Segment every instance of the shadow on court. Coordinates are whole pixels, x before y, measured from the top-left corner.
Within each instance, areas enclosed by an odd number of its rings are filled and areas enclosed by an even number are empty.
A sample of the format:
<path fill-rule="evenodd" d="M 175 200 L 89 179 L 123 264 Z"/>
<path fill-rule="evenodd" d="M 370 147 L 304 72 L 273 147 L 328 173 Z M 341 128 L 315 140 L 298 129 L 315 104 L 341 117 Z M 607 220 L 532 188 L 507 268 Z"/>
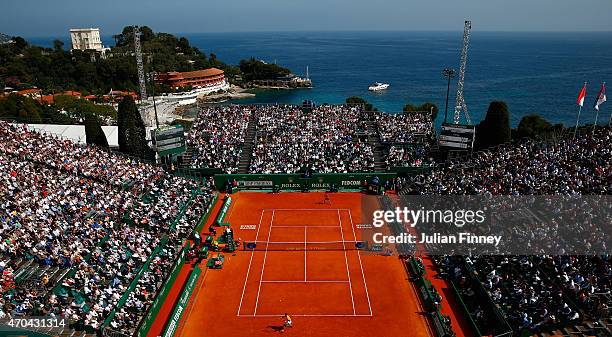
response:
<path fill-rule="evenodd" d="M 276 326 L 278 325 L 270 325 L 267 327 L 271 329 L 275 332 L 281 333 L 283 330 L 284 326 L 282 325 Z"/>

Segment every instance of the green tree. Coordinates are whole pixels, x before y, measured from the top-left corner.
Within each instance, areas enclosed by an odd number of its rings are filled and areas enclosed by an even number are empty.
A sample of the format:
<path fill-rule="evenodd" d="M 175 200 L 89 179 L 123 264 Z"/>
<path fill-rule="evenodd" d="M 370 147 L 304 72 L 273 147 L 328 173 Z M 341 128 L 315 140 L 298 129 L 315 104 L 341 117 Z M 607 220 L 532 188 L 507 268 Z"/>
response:
<path fill-rule="evenodd" d="M 73 118 L 84 119 L 89 114 L 93 115 L 98 118 L 107 119 L 117 119 L 117 113 L 113 107 L 108 105 L 99 105 L 82 98 L 64 95 L 59 95 L 55 97 L 53 106 L 59 110 L 63 110 L 69 113 Z"/>
<path fill-rule="evenodd" d="M 180 37 L 178 41 L 178 47 L 180 48 L 182 52 L 186 54 L 190 54 L 192 50 L 189 42 L 187 38 L 183 37 Z"/>
<path fill-rule="evenodd" d="M 511 132 L 509 120 L 510 114 L 506 103 L 501 101 L 495 101 L 491 102 L 484 120 L 476 128 L 476 149 L 482 149 L 511 141 Z"/>
<path fill-rule="evenodd" d="M 86 140 L 87 144 L 108 148 L 108 144 L 107 139 L 104 133 L 98 118 L 91 114 L 87 114 L 85 118 L 85 124 Z"/>
<path fill-rule="evenodd" d="M 553 130 L 553 126 L 546 120 L 537 114 L 532 115 L 524 116 L 521 120 L 516 130 L 515 134 L 515 138 L 522 138 L 527 137 L 532 138 L 545 135 Z"/>
<path fill-rule="evenodd" d="M 363 98 L 357 96 L 354 96 L 347 98 L 345 102 L 350 105 L 363 105 L 365 111 L 379 111 L 375 107 Z"/>
<path fill-rule="evenodd" d="M 6 85 L 18 89 L 26 89 L 36 86 L 43 89 L 47 93 L 54 93 L 70 90 L 82 92 L 87 91 L 95 95 L 108 93 L 110 89 L 133 91 L 138 88 L 138 81 L 136 63 L 133 53 L 133 26 L 126 26 L 121 33 L 114 36 L 116 44 L 111 51 L 112 57 L 92 59 L 91 51 L 87 52 L 76 50 L 71 52 L 64 49 L 60 41 L 56 41 L 51 49 L 30 45 L 22 38 L 15 38 L 15 43 L 0 44 L 0 76 Z M 155 33 L 148 27 L 140 27 L 141 39 L 146 71 L 151 71 L 152 65 L 149 56 L 153 56 L 155 71 L 161 72 L 170 71 L 191 71 L 214 66 L 225 71 L 226 77 L 230 79 L 240 74 L 240 68 L 220 62 L 213 54 L 211 62 L 201 50 L 192 47 L 186 38 L 179 38 L 167 33 Z M 259 72 L 265 76 L 270 73 L 274 74 L 280 71 L 275 64 Z"/>
<path fill-rule="evenodd" d="M 34 123 L 39 123 L 43 122 L 44 116 L 43 110 L 39 103 L 34 100 L 34 99 L 16 94 L 11 94 L 4 99 L 0 99 L 0 117 L 7 119 L 14 119 L 21 122 Z"/>
<path fill-rule="evenodd" d="M 292 72 L 288 69 L 274 64 L 268 64 L 258 60 L 252 58 L 248 60 L 240 60 L 240 69 L 242 73 L 243 79 L 248 82 L 256 80 L 274 80 L 279 78 L 290 74 Z M 213 53 L 211 53 L 210 58 L 210 62 L 214 64 L 216 63 L 216 55 Z"/>
<path fill-rule="evenodd" d="M 403 111 L 408 113 L 411 112 L 432 112 L 432 120 L 436 121 L 437 115 L 438 117 L 439 110 L 438 106 L 435 103 L 427 102 L 419 106 L 411 104 L 406 104 L 403 109 Z"/>
<path fill-rule="evenodd" d="M 0 118 L 14 120 L 26 123 L 40 123 L 63 124 L 75 124 L 77 121 L 63 114 L 58 112 L 58 109 L 44 105 L 41 105 L 38 101 L 28 97 L 16 94 L 12 94 L 0 100 Z"/>
<path fill-rule="evenodd" d="M 19 37 L 14 37 L 13 39 L 15 46 L 16 47 L 18 51 L 20 51 L 26 48 L 28 45 L 27 41 L 23 38 L 18 36 Z"/>
<path fill-rule="evenodd" d="M 413 112 L 420 111 L 419 106 L 408 103 L 403 108 L 403 112 Z"/>
<path fill-rule="evenodd" d="M 63 42 L 60 40 L 57 39 L 53 41 L 54 49 L 55 52 L 58 53 L 63 52 L 63 50 L 64 42 Z"/>
<path fill-rule="evenodd" d="M 116 46 L 121 47 L 128 46 L 132 44 L 133 44 L 133 38 L 134 26 L 127 26 L 125 27 L 124 27 L 121 34 L 115 35 Z"/>
<path fill-rule="evenodd" d="M 118 117 L 117 121 L 118 125 L 118 137 L 119 147 L 122 152 L 139 157 L 144 158 L 148 156 L 149 152 L 147 143 L 145 138 L 146 134 L 146 129 L 136 105 L 131 96 L 127 96 L 119 103 L 118 112 Z"/>

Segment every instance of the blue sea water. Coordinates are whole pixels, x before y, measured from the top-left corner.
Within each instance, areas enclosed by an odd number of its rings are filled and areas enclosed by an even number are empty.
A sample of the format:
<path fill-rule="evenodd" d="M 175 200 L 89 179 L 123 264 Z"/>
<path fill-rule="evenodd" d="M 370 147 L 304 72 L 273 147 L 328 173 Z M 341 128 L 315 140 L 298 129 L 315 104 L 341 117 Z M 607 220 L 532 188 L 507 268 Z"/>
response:
<path fill-rule="evenodd" d="M 318 103 L 342 103 L 349 96 L 362 96 L 382 111 L 399 112 L 406 103 L 418 104 L 429 101 L 437 103 L 441 110 L 438 122 L 443 119 L 446 90 L 446 81 L 442 75 L 442 69 L 449 66 L 458 70 L 463 32 L 265 32 L 252 33 L 177 34 L 189 38 L 192 44 L 207 53 L 215 53 L 218 59 L 234 64 L 245 58 L 253 57 L 288 67 L 297 74 L 304 75 L 308 65 L 315 88 L 290 91 L 282 90 L 259 93 L 256 98 L 239 101 L 243 103 L 300 103 L 306 98 Z M 489 103 L 493 100 L 507 101 L 511 114 L 511 124 L 516 127 L 522 116 L 537 113 L 554 123 L 574 124 L 577 111 L 576 99 L 584 81 L 589 83 L 587 100 L 580 122 L 592 124 L 594 117 L 592 106 L 602 81 L 612 81 L 612 33 L 511 33 L 474 31 L 472 37 L 469 52 L 464 95 L 474 123 L 484 118 Z M 367 86 L 376 81 L 390 83 L 390 87 L 386 92 L 372 93 L 367 91 Z M 612 101 L 602 106 L 600 121 L 607 121 L 612 111 Z M 456 79 L 452 81 L 449 119 L 454 105 Z M 29 39 L 34 43 L 50 45 L 52 39 Z"/>

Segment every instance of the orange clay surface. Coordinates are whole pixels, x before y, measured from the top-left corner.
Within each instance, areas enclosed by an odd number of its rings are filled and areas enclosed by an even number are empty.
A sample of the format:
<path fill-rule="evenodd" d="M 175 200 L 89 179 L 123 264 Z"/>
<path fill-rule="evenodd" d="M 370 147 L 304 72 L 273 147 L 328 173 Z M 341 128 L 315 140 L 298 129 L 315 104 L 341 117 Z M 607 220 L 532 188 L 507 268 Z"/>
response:
<path fill-rule="evenodd" d="M 372 241 L 371 237 L 363 236 L 358 224 L 370 223 L 372 211 L 380 207 L 376 197 L 355 193 L 329 193 L 330 203 L 325 203 L 325 193 L 285 193 L 241 192 L 232 196 L 233 201 L 226 220 L 231 224 L 236 237 L 246 241 L 262 241 L 270 244 L 260 243 L 256 251 L 239 250 L 235 254 L 225 253 L 225 264 L 222 269 L 203 272 L 190 303 L 179 326 L 178 336 L 334 336 L 338 337 L 377 336 L 431 336 L 430 330 L 413 286 L 409 281 L 401 261 L 395 256 L 384 256 L 370 252 L 351 250 L 321 250 L 313 249 L 320 241 L 325 245 L 350 247 L 356 241 Z M 293 316 L 293 327 L 281 332 L 284 312 Z M 277 242 L 285 242 L 284 251 Z"/>

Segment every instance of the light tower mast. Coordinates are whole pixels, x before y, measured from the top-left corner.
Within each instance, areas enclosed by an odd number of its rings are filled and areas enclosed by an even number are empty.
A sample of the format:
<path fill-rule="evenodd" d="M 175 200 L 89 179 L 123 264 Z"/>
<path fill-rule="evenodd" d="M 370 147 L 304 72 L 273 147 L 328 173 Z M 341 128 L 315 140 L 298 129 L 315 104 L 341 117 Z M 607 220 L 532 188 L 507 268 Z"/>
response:
<path fill-rule="evenodd" d="M 134 38 L 135 52 L 139 81 L 141 98 L 141 102 L 147 100 L 148 96 L 147 96 L 145 76 L 141 48 L 139 27 L 134 25 Z"/>
<path fill-rule="evenodd" d="M 457 87 L 457 91 L 455 108 L 454 115 L 454 124 L 460 124 L 461 114 L 463 110 L 467 124 L 471 124 L 471 120 L 466 103 L 464 97 L 463 93 L 468 50 L 469 48 L 471 25 L 471 21 L 465 21 L 464 33 L 463 38 L 463 45 L 461 57 L 461 61 L 459 75 L 459 79 Z"/>

